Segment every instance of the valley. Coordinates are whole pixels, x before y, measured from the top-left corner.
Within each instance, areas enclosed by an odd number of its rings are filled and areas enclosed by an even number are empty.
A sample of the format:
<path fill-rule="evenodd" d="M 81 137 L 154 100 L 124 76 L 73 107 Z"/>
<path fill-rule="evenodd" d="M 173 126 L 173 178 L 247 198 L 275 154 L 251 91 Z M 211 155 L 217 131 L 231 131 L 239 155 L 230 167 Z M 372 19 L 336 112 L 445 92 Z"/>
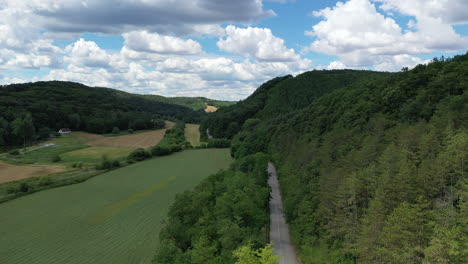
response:
<path fill-rule="evenodd" d="M 293 263 L 296 259 L 304 264 L 407 263 L 466 263 L 462 248 L 466 244 L 467 208 L 467 88 L 468 54 L 434 61 L 395 73 L 351 70 L 309 71 L 296 76 L 286 75 L 266 82 L 247 98 L 237 103 L 208 102 L 206 98 L 166 98 L 128 94 L 114 91 L 58 82 L 8 86 L 0 100 L 17 100 L 12 106 L 27 112 L 18 114 L 10 107 L 3 107 L 7 114 L 0 122 L 4 152 L 0 157 L 0 235 L 0 263 L 145 263 L 160 264 L 251 263 L 260 264 Z M 39 92 L 42 87 L 61 100 L 61 85 L 70 85 L 77 93 L 111 99 L 108 106 L 86 101 L 71 102 L 80 114 L 72 114 L 67 107 L 52 123 L 25 102 L 30 97 L 46 100 Z M 60 136 L 42 133 L 65 125 L 76 128 L 74 132 Z M 214 113 L 203 110 L 212 104 L 222 104 Z M 95 106 L 101 113 L 94 115 L 88 110 Z"/>

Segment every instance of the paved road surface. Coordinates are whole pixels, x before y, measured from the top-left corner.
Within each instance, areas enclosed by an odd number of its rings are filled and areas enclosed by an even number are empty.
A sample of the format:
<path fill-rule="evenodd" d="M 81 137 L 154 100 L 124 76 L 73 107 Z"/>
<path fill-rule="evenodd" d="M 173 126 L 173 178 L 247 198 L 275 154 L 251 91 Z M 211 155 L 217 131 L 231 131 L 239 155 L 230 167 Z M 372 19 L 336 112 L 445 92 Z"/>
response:
<path fill-rule="evenodd" d="M 270 240 L 275 250 L 274 253 L 281 256 L 279 260 L 279 264 L 300 264 L 297 260 L 295 252 L 289 236 L 288 226 L 283 215 L 282 210 L 283 207 L 280 193 L 278 180 L 276 170 L 273 164 L 269 162 L 268 167 L 268 171 L 270 175 L 268 182 L 272 190 L 271 194 L 272 198 L 269 203 L 270 209 L 270 215 L 271 219 L 270 228 Z"/>

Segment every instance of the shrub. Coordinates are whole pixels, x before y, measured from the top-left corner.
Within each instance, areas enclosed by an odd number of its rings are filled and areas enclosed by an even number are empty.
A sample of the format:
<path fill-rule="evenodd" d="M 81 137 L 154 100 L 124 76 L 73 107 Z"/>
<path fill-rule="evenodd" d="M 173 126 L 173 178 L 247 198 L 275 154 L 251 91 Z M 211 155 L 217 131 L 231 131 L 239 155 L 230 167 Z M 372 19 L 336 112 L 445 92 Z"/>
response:
<path fill-rule="evenodd" d="M 45 177 L 41 177 L 39 180 L 38 185 L 41 186 L 46 186 L 51 184 L 52 182 L 52 181 L 50 177 L 43 176 Z"/>
<path fill-rule="evenodd" d="M 120 133 L 120 129 L 118 127 L 114 127 L 112 130 L 112 133 L 115 134 L 119 134 Z"/>
<path fill-rule="evenodd" d="M 12 150 L 8 153 L 11 155 L 19 155 L 20 154 L 19 150 L 15 149 L 16 150 Z"/>
<path fill-rule="evenodd" d="M 176 152 L 178 152 L 182 150 L 182 146 L 178 145 L 169 145 L 169 148 L 171 153 Z"/>
<path fill-rule="evenodd" d="M 19 189 L 18 187 L 20 186 L 17 185 L 11 185 L 7 187 L 6 192 L 9 194 L 17 193 Z"/>
<path fill-rule="evenodd" d="M 23 182 L 21 183 L 20 184 L 18 190 L 20 192 L 28 192 L 30 188 L 30 187 L 27 183 Z"/>
<path fill-rule="evenodd" d="M 230 147 L 231 143 L 230 140 L 226 139 L 211 139 L 207 141 L 209 142 L 208 143 L 207 147 L 212 148 L 225 148 Z"/>
<path fill-rule="evenodd" d="M 112 168 L 117 168 L 121 166 L 120 161 L 118 160 L 114 160 L 112 163 Z"/>
<path fill-rule="evenodd" d="M 132 152 L 128 155 L 127 160 L 140 161 L 142 161 L 151 157 L 151 153 L 141 148 Z"/>
<path fill-rule="evenodd" d="M 151 154 L 154 156 L 160 156 L 169 155 L 171 153 L 169 148 L 164 146 L 156 146 L 151 148 Z"/>
<path fill-rule="evenodd" d="M 135 133 L 134 132 L 134 130 L 132 129 L 128 129 L 128 133 L 131 134 Z"/>
<path fill-rule="evenodd" d="M 54 156 L 53 155 L 52 162 L 57 163 L 55 162 L 60 162 L 61 160 L 60 156 L 58 154 Z"/>

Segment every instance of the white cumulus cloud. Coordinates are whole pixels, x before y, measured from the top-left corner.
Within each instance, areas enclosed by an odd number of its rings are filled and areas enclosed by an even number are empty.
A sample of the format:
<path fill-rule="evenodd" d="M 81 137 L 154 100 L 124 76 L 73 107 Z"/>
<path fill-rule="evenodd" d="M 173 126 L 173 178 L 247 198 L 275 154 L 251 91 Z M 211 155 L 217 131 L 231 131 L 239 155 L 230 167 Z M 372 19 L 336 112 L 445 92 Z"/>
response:
<path fill-rule="evenodd" d="M 125 40 L 124 45 L 131 50 L 148 52 L 166 54 L 172 54 L 191 55 L 198 54 L 202 52 L 202 47 L 198 42 L 191 39 L 182 39 L 177 37 L 169 36 L 164 36 L 157 33 L 150 33 L 146 31 L 132 31 L 134 32 L 124 33 L 123 36 Z"/>
<path fill-rule="evenodd" d="M 220 49 L 224 51 L 250 57 L 262 61 L 295 61 L 300 59 L 299 55 L 295 53 L 294 49 L 290 49 L 285 46 L 284 40 L 273 35 L 270 29 L 266 28 L 254 28 L 256 27 L 239 28 L 231 25 L 226 28 L 226 38 L 220 39 L 217 44 Z"/>
<path fill-rule="evenodd" d="M 306 35 L 313 36 L 314 40 L 304 51 L 313 51 L 338 56 L 341 62 L 350 67 L 371 67 L 377 65 L 376 69 L 386 70 L 401 66 L 401 62 L 407 61 L 408 66 L 414 66 L 414 62 L 420 61 L 414 56 L 424 54 L 429 54 L 435 51 L 454 51 L 466 49 L 468 45 L 468 38 L 461 36 L 455 32 L 452 26 L 439 17 L 426 15 L 432 12 L 426 11 L 413 12 L 407 6 L 412 4 L 396 5 L 404 1 L 394 0 L 375 0 L 384 4 L 380 7 L 384 10 L 391 10 L 401 12 L 406 15 L 411 15 L 415 18 L 409 22 L 409 29 L 402 29 L 394 19 L 388 14 L 380 13 L 370 0 L 350 0 L 346 2 L 339 2 L 333 7 L 313 12 L 314 16 L 324 19 L 313 26 L 311 31 L 307 31 Z M 425 7 L 420 1 L 419 10 L 425 10 L 433 8 L 430 4 L 435 1 L 428 1 L 430 7 Z M 406 1 L 403 3 L 413 3 L 413 1 Z"/>

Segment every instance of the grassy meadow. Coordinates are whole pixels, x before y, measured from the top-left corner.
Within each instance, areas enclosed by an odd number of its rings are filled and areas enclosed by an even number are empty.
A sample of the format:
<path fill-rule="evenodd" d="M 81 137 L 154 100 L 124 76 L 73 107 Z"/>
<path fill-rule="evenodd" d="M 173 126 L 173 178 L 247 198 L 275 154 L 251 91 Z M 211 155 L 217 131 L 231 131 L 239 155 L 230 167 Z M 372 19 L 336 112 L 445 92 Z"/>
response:
<path fill-rule="evenodd" d="M 158 235 L 170 205 L 176 194 L 193 187 L 201 180 L 211 174 L 228 167 L 231 161 L 228 149 L 203 149 L 183 151 L 175 154 L 138 163 L 100 175 L 82 183 L 43 191 L 0 204 L 0 263 L 35 263 L 40 264 L 69 263 L 111 263 L 115 264 L 150 263 L 158 244 Z"/>
<path fill-rule="evenodd" d="M 73 162 L 79 163 L 77 162 L 88 163 L 97 163 L 101 161 L 104 156 L 108 158 L 113 160 L 117 159 L 122 160 L 126 158 L 131 151 L 135 150 L 135 148 L 121 147 L 114 147 L 98 146 L 93 147 L 89 147 L 68 152 L 61 154 L 60 157 L 64 162 L 75 163 Z"/>
<path fill-rule="evenodd" d="M 185 136 L 187 141 L 190 142 L 191 145 L 195 147 L 200 145 L 200 137 L 199 126 L 201 125 L 195 124 L 186 124 L 185 129 Z"/>

